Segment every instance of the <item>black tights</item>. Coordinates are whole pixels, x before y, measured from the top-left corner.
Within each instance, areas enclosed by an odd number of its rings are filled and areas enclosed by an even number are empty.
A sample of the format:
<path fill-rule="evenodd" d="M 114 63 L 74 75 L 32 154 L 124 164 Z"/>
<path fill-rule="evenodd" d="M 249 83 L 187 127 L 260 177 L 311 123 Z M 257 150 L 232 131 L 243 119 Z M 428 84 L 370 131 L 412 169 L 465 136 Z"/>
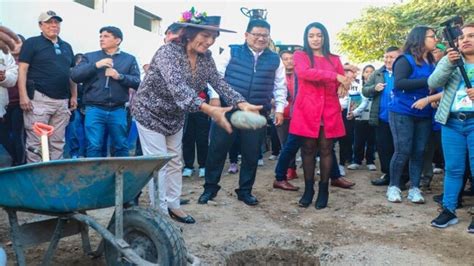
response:
<path fill-rule="evenodd" d="M 315 165 L 316 161 L 315 157 L 319 149 L 320 156 L 320 174 L 322 183 L 327 183 L 329 179 L 332 162 L 332 153 L 333 139 L 327 139 L 325 136 L 323 127 L 320 127 L 320 133 L 319 138 L 308 138 L 304 137 L 301 149 L 302 160 L 304 173 L 305 183 L 314 183 Z"/>

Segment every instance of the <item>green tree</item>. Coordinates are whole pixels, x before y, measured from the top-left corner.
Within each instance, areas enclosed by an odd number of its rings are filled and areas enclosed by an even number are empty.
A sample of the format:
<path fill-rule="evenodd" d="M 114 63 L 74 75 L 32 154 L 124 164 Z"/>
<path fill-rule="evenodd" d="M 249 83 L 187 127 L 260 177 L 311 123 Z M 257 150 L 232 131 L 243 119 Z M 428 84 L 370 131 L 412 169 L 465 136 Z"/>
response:
<path fill-rule="evenodd" d="M 439 25 L 448 19 L 456 15 L 461 15 L 465 22 L 474 22 L 474 0 L 413 0 L 405 3 L 384 7 L 371 7 L 364 10 L 361 17 L 348 23 L 346 27 L 337 36 L 339 43 L 339 52 L 347 55 L 352 62 L 358 63 L 377 60 L 381 59 L 385 49 L 389 46 L 402 46 L 409 31 L 416 25 L 427 25 L 433 27 L 438 30 L 440 37 L 442 29 Z"/>

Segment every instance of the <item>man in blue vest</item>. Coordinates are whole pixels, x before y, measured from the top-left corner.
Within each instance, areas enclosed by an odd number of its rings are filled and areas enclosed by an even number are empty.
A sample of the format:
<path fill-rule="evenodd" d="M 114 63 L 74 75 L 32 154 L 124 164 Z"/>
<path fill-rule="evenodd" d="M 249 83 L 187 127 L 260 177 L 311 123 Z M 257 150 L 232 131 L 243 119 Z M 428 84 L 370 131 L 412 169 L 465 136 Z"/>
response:
<path fill-rule="evenodd" d="M 285 68 L 277 54 L 268 49 L 270 38 L 270 26 L 265 20 L 250 20 L 245 33 L 245 43 L 241 45 L 230 45 L 230 49 L 224 51 L 217 62 L 217 67 L 227 82 L 251 104 L 263 106 L 262 115 L 268 115 L 272 107 L 272 97 L 275 102 L 275 126 L 283 123 L 283 111 L 286 104 L 287 91 L 285 77 Z M 239 182 L 239 188 L 235 190 L 239 199 L 248 205 L 257 205 L 259 200 L 251 194 L 255 179 L 261 144 L 265 134 L 265 128 L 254 130 L 240 130 L 233 127 L 233 132 L 229 134 L 213 122 L 211 126 L 210 144 L 207 157 L 204 190 L 198 201 L 199 204 L 205 204 L 216 196 L 220 188 L 219 183 L 225 162 L 226 156 L 237 134 L 240 135 L 242 161 Z M 228 119 L 232 113 L 227 113 Z"/>

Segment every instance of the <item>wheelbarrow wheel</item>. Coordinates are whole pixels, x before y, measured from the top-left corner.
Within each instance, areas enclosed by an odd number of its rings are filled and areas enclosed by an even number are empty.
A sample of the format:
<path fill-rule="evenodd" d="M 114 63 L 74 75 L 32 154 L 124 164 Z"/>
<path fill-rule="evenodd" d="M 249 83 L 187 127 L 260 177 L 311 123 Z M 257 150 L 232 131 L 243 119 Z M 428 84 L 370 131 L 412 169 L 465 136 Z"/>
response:
<path fill-rule="evenodd" d="M 170 221 L 157 211 L 136 207 L 124 210 L 123 217 L 123 238 L 141 258 L 154 264 L 163 265 L 186 265 L 187 259 L 187 251 L 181 233 L 178 228 L 174 225 Z M 119 251 L 111 244 L 105 241 L 105 257 L 107 265 L 134 265 L 122 258 Z M 113 220 L 111 224 L 108 228 L 110 232 L 115 232 L 115 223 Z"/>

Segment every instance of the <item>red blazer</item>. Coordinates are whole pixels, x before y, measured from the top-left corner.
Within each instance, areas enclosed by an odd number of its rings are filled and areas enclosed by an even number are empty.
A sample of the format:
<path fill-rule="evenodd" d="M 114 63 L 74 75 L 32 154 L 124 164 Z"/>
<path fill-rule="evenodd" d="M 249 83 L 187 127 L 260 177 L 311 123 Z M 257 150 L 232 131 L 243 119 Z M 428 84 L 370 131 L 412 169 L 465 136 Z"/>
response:
<path fill-rule="evenodd" d="M 311 63 L 306 53 L 302 51 L 298 51 L 294 53 L 295 70 L 298 80 L 298 94 L 295 101 L 290 129 L 290 133 L 300 136 L 312 138 L 318 138 L 320 133 L 320 127 L 323 126 L 324 132 L 326 138 L 337 138 L 345 135 L 345 130 L 342 118 L 341 108 L 337 94 L 337 90 L 339 83 L 337 80 L 337 74 L 344 75 L 343 67 L 338 56 L 332 55 L 329 56 L 330 63 L 325 57 L 314 56 L 314 67 L 311 67 Z"/>

